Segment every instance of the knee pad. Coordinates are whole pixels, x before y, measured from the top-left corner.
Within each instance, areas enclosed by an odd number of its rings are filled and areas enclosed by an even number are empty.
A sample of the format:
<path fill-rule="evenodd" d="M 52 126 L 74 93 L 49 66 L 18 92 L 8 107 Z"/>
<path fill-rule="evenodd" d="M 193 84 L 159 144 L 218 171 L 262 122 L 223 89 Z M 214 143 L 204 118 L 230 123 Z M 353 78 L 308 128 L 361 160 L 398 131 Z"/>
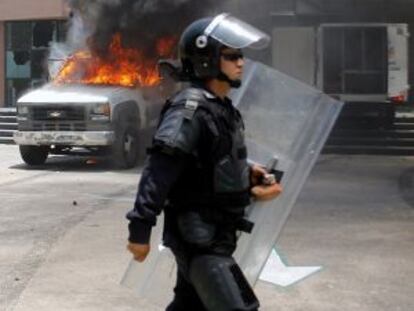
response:
<path fill-rule="evenodd" d="M 201 300 L 208 310 L 215 311 L 252 311 L 257 310 L 259 306 L 259 302 L 252 289 L 239 267 L 233 258 L 210 255 L 202 255 L 194 258 L 190 263 L 189 276 L 190 280 L 197 292 Z"/>

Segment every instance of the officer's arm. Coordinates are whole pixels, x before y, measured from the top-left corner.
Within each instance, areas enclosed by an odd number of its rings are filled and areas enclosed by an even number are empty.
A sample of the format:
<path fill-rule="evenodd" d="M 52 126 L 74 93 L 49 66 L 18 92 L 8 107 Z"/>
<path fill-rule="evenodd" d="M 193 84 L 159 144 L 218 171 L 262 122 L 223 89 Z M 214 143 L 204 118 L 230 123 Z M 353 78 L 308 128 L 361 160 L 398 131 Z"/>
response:
<path fill-rule="evenodd" d="M 156 225 L 156 218 L 161 212 L 169 192 L 173 185 L 179 177 L 187 161 L 187 157 L 191 156 L 195 149 L 201 136 L 202 120 L 198 113 L 193 113 L 190 118 L 184 108 L 176 107 L 166 112 L 154 138 L 154 145 L 152 149 L 154 150 L 148 160 L 141 179 L 138 190 L 134 209 L 128 213 L 127 217 L 130 221 L 129 228 L 130 234 L 129 241 L 133 243 L 144 244 L 148 244 L 152 226 Z"/>
<path fill-rule="evenodd" d="M 169 155 L 162 152 L 155 152 L 148 158 L 146 167 L 144 169 L 141 180 L 139 184 L 134 209 L 127 214 L 127 218 L 130 220 L 129 229 L 129 241 L 133 243 L 146 244 L 149 242 L 152 226 L 156 225 L 156 218 L 160 213 L 170 189 L 179 176 L 184 166 L 185 160 L 184 156 Z"/>

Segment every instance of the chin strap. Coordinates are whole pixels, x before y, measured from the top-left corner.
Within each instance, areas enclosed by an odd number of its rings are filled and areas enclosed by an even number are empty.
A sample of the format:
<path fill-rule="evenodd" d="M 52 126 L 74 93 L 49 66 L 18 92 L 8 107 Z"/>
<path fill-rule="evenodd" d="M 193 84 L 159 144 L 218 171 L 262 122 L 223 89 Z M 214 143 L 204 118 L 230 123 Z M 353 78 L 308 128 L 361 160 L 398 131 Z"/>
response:
<path fill-rule="evenodd" d="M 228 76 L 221 71 L 220 71 L 217 77 L 218 80 L 228 82 L 231 87 L 236 89 L 241 87 L 242 83 L 243 82 L 239 79 L 235 80 L 231 80 Z"/>

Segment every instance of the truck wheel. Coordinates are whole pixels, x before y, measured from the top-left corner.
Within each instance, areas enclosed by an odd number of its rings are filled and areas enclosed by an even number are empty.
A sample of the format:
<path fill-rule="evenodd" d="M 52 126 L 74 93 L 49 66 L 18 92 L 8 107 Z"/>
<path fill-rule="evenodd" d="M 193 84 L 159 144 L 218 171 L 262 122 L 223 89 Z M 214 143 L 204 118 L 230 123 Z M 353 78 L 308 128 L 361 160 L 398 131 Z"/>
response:
<path fill-rule="evenodd" d="M 50 150 L 50 146 L 38 146 L 24 145 L 20 145 L 19 147 L 21 156 L 25 163 L 29 165 L 40 165 L 44 164 L 48 156 Z"/>
<path fill-rule="evenodd" d="M 113 163 L 116 168 L 122 169 L 126 169 L 134 167 L 137 163 L 138 159 L 138 133 L 135 127 L 131 125 L 125 124 L 121 124 L 119 128 L 116 133 L 116 138 L 114 143 L 112 147 L 112 157 Z"/>

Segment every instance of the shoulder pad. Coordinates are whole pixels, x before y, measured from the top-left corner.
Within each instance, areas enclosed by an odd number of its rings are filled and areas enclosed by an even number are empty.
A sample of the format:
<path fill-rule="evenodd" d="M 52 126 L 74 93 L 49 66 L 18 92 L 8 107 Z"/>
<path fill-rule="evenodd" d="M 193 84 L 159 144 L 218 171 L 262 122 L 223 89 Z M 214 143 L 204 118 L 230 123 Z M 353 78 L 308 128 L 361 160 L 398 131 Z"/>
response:
<path fill-rule="evenodd" d="M 182 105 L 177 107 L 171 107 L 167 110 L 165 112 L 155 134 L 153 142 L 157 144 L 159 143 L 172 149 L 177 149 L 183 153 L 190 154 L 194 151 L 199 139 L 200 131 L 200 124 L 199 119 L 193 117 L 197 107 L 184 109 Z"/>
<path fill-rule="evenodd" d="M 209 99 L 213 99 L 216 97 L 209 92 L 200 88 L 190 87 L 180 92 L 175 96 L 171 100 L 171 107 L 182 105 L 184 105 L 185 111 L 184 110 L 185 118 L 190 119 L 193 117 L 195 112 L 200 105 L 206 104 Z"/>
<path fill-rule="evenodd" d="M 190 87 L 183 90 L 174 96 L 171 100 L 172 103 L 177 103 L 177 104 L 183 101 L 189 100 L 198 101 L 203 101 L 216 98 L 216 96 L 206 90 L 199 88 L 194 87 Z"/>
<path fill-rule="evenodd" d="M 198 109 L 203 108 L 203 110 L 209 112 L 208 114 L 212 115 L 214 109 L 211 108 L 211 100 L 217 97 L 202 88 L 191 87 L 183 90 L 174 96 L 168 101 L 168 105 L 162 114 L 161 120 L 154 138 L 154 142 L 159 143 L 170 148 L 175 149 L 187 154 L 192 153 L 195 149 L 201 134 L 201 129 L 203 122 L 209 127 L 215 136 L 219 136 L 219 132 L 213 122 L 211 117 L 198 118 L 194 118 L 194 115 Z"/>

